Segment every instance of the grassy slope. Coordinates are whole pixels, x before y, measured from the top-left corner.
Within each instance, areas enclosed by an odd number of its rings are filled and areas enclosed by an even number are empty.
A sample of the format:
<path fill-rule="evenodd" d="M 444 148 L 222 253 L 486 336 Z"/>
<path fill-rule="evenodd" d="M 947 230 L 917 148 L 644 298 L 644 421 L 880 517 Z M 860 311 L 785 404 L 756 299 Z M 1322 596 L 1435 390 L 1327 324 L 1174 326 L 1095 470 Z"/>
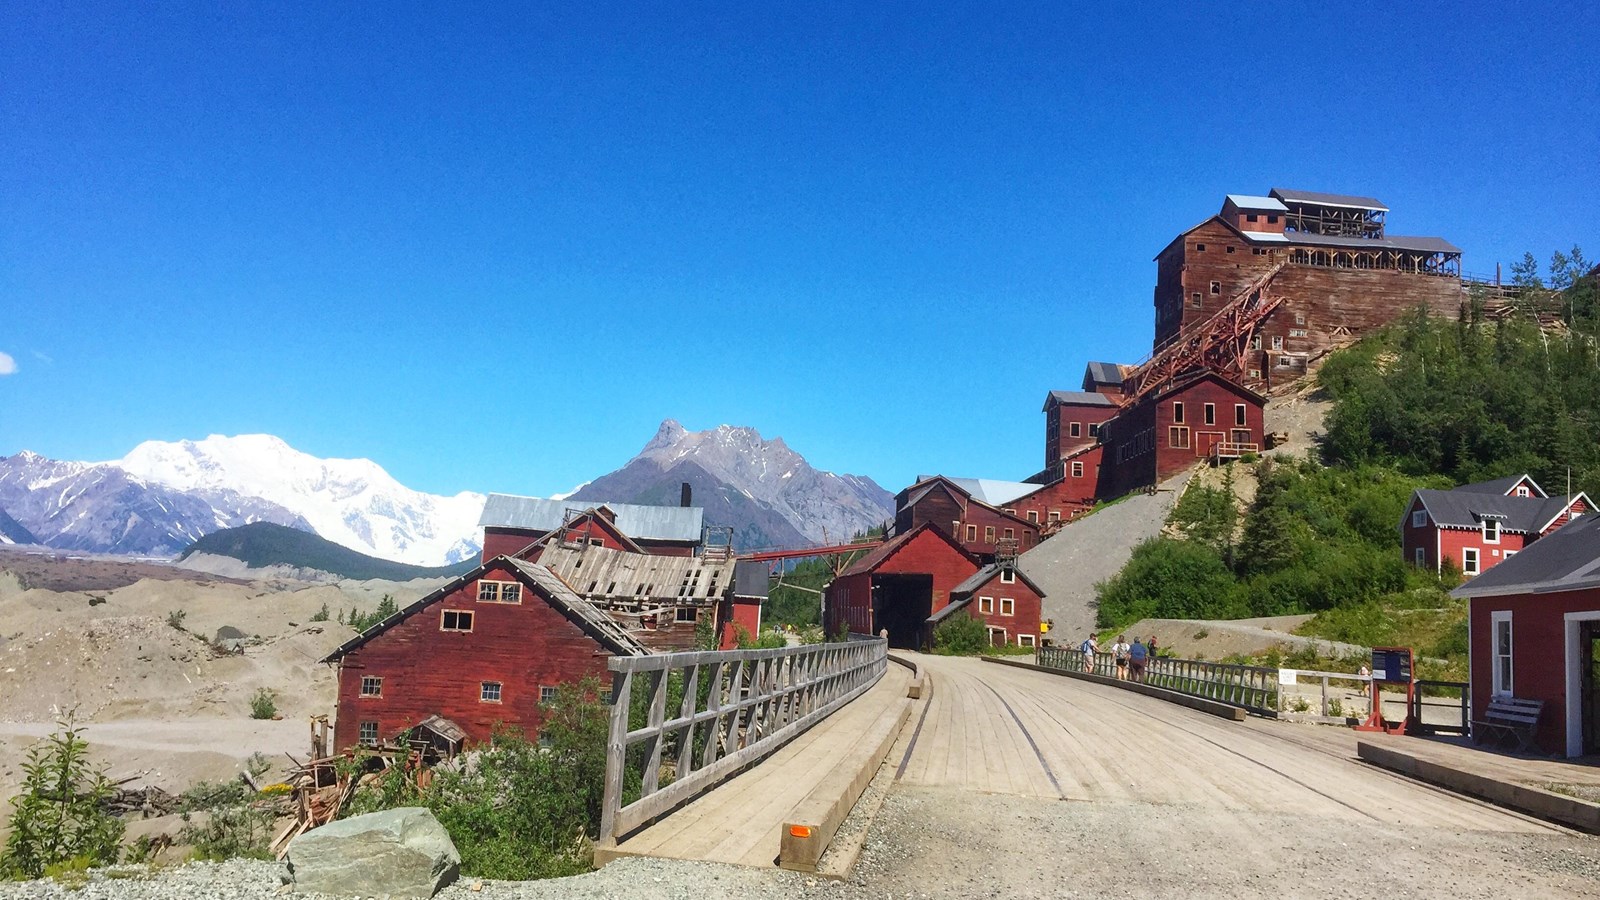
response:
<path fill-rule="evenodd" d="M 207 534 L 183 551 L 180 560 L 196 552 L 239 559 L 252 567 L 283 565 L 324 571 L 355 580 L 380 579 L 404 581 L 419 578 L 450 577 L 469 570 L 477 564 L 474 559 L 450 567 L 423 567 L 386 560 L 359 553 L 310 533 L 270 523 L 255 523 Z"/>

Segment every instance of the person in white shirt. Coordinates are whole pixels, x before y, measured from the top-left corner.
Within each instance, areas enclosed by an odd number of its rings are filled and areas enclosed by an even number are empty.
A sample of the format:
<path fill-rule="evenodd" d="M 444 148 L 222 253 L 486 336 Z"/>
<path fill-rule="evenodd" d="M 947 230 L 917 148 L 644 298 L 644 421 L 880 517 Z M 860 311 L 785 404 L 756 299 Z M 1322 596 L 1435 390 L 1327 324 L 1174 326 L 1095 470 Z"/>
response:
<path fill-rule="evenodd" d="M 1120 680 L 1126 680 L 1128 675 L 1128 664 L 1130 648 L 1125 635 L 1120 635 L 1110 650 L 1114 657 L 1116 672 L 1116 677 Z"/>

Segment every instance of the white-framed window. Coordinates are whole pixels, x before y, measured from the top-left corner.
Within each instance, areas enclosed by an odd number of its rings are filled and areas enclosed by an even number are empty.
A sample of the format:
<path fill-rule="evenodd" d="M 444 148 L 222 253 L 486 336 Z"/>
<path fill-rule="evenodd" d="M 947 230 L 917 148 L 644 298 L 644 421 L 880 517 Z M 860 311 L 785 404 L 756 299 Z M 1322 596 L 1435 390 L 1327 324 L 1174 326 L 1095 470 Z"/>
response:
<path fill-rule="evenodd" d="M 1491 611 L 1491 633 L 1493 637 L 1492 676 L 1491 690 L 1493 694 L 1514 694 L 1513 669 L 1513 638 L 1512 611 Z"/>
<path fill-rule="evenodd" d="M 1005 616 L 1015 616 L 1015 600 L 1011 598 L 1001 598 L 1000 603 L 1000 615 Z"/>
<path fill-rule="evenodd" d="M 1247 408 L 1245 404 L 1235 404 L 1235 426 L 1247 426 Z"/>
<path fill-rule="evenodd" d="M 1173 401 L 1172 406 L 1172 421 L 1176 424 L 1184 424 L 1184 403 L 1181 401 Z"/>
<path fill-rule="evenodd" d="M 987 630 L 989 641 L 991 646 L 1005 646 L 1008 642 L 1008 634 L 1006 629 L 997 627 L 989 626 Z"/>
<path fill-rule="evenodd" d="M 1214 403 L 1204 403 L 1204 423 L 1207 425 L 1214 425 L 1216 422 L 1216 412 Z"/>
<path fill-rule="evenodd" d="M 1089 426 L 1089 435 L 1092 437 L 1098 437 L 1100 425 L 1096 423 L 1091 423 Z"/>
<path fill-rule="evenodd" d="M 1272 350 L 1283 350 L 1284 337 L 1280 335 L 1276 335 L 1272 337 Z"/>
<path fill-rule="evenodd" d="M 966 539 L 969 541 L 975 541 L 977 538 L 977 526 L 970 524 L 966 526 Z"/>
<path fill-rule="evenodd" d="M 1470 575 L 1475 575 L 1479 573 L 1480 569 L 1479 550 L 1476 548 L 1463 548 L 1462 568 L 1463 574 Z"/>
<path fill-rule="evenodd" d="M 1013 527 L 1008 527 L 1004 529 L 1004 538 L 1008 540 L 1015 540 L 1015 532 Z"/>
<path fill-rule="evenodd" d="M 1425 510 L 1421 509 L 1417 509 L 1412 512 L 1411 523 L 1413 528 L 1422 528 L 1427 526 L 1427 514 Z"/>
<path fill-rule="evenodd" d="M 996 540 L 996 534 L 994 526 L 985 526 L 984 533 L 984 538 L 985 542 L 992 543 Z"/>
<path fill-rule="evenodd" d="M 360 697 L 382 697 L 382 677 L 376 676 L 363 676 L 361 680 L 360 691 Z"/>
<path fill-rule="evenodd" d="M 378 742 L 378 723 L 375 721 L 364 721 L 359 723 L 358 736 L 358 742 L 364 746 L 376 746 Z"/>
<path fill-rule="evenodd" d="M 1426 550 L 1422 547 L 1417 547 L 1414 551 L 1415 566 L 1422 567 L 1426 566 Z"/>
<path fill-rule="evenodd" d="M 1079 422 L 1071 422 L 1069 425 L 1069 436 L 1073 438 L 1077 438 L 1082 436 L 1082 424 Z"/>
<path fill-rule="evenodd" d="M 480 683 L 480 701 L 487 703 L 498 703 L 502 702 L 503 686 L 501 682 L 485 681 Z"/>
<path fill-rule="evenodd" d="M 443 610 L 441 618 L 441 631 L 472 632 L 474 615 L 471 611 L 452 610 Z"/>
<path fill-rule="evenodd" d="M 1006 584 L 1010 584 L 1015 583 L 1015 570 L 1008 568 L 1001 569 L 1000 578 L 1001 583 Z"/>
<path fill-rule="evenodd" d="M 1084 467 L 1082 461 L 1075 461 L 1071 463 L 1071 476 L 1075 478 L 1083 477 L 1084 472 Z"/>
<path fill-rule="evenodd" d="M 1210 282 L 1210 293 L 1213 295 L 1220 295 L 1221 291 L 1221 286 L 1220 281 L 1214 280 Z"/>
<path fill-rule="evenodd" d="M 1251 350 L 1259 351 L 1263 349 L 1263 336 L 1258 332 L 1251 337 Z"/>
<path fill-rule="evenodd" d="M 1018 634 L 1018 646 L 1032 648 L 1036 647 L 1036 636 L 1032 634 L 1025 634 Z"/>
<path fill-rule="evenodd" d="M 1039 521 L 1039 514 L 1037 510 L 1027 510 L 1027 520 L 1031 523 L 1036 525 Z"/>
<path fill-rule="evenodd" d="M 1169 426 L 1169 448 L 1186 449 L 1191 446 L 1189 428 L 1181 425 Z"/>
<path fill-rule="evenodd" d="M 992 597 L 987 597 L 979 596 L 979 610 L 980 614 L 993 614 L 994 610 L 994 602 Z"/>
<path fill-rule="evenodd" d="M 1048 521 L 1051 523 L 1055 523 L 1061 521 L 1061 512 L 1058 510 L 1048 510 Z"/>
<path fill-rule="evenodd" d="M 557 697 L 557 687 L 550 685 L 541 685 L 539 688 L 539 701 L 541 705 L 546 705 L 554 703 Z"/>
<path fill-rule="evenodd" d="M 1491 518 L 1486 518 L 1482 523 L 1482 540 L 1486 543 L 1499 543 L 1500 539 L 1500 525 L 1499 520 Z"/>
<path fill-rule="evenodd" d="M 1515 495 L 1519 497 L 1531 497 L 1531 490 L 1525 485 L 1518 485 L 1515 490 Z"/>

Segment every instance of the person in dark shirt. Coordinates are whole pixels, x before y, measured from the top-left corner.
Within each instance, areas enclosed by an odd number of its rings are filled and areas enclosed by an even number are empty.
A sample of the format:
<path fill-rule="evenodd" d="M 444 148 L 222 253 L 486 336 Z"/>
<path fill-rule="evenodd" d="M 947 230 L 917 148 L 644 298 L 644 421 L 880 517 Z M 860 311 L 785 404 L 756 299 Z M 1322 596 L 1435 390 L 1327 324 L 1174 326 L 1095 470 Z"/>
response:
<path fill-rule="evenodd" d="M 1149 650 L 1141 639 L 1136 637 L 1129 651 L 1129 662 L 1130 676 L 1133 681 L 1138 682 L 1143 680 Z"/>

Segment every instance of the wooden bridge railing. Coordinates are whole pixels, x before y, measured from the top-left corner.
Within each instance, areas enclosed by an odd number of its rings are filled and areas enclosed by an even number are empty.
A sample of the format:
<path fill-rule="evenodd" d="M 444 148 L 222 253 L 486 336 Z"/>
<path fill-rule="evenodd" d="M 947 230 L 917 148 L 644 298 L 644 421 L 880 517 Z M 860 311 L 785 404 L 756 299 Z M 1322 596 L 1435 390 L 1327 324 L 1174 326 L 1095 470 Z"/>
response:
<path fill-rule="evenodd" d="M 608 845 L 767 755 L 871 687 L 882 676 L 888 664 L 886 640 L 874 639 L 774 649 L 694 652 L 611 658 L 608 664 L 614 678 L 600 839 Z M 634 793 L 633 778 L 638 777 L 637 798 L 622 802 Z"/>
<path fill-rule="evenodd" d="M 1263 716 L 1274 717 L 1278 716 L 1280 699 L 1279 670 L 1272 668 L 1165 657 L 1157 657 L 1147 661 L 1142 682 L 1176 692 L 1232 704 Z M 1115 678 L 1117 673 L 1112 653 L 1097 653 L 1086 669 L 1082 650 L 1062 648 L 1040 648 L 1037 657 L 1039 665 Z"/>

